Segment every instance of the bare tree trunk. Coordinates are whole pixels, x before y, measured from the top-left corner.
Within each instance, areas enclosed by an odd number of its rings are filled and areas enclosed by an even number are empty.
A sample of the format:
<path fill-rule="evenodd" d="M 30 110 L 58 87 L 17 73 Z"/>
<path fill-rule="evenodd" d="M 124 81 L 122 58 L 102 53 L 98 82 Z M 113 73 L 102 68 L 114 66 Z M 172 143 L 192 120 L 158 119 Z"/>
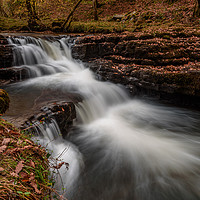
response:
<path fill-rule="evenodd" d="M 93 0 L 93 4 L 94 14 L 94 20 L 98 21 L 97 7 L 98 3 L 97 0 Z"/>
<path fill-rule="evenodd" d="M 200 0 L 196 0 L 195 5 L 194 11 L 193 14 L 194 17 L 200 17 Z"/>
<path fill-rule="evenodd" d="M 31 21 L 33 17 L 32 9 L 30 0 L 26 0 L 26 5 L 28 13 L 28 20 Z"/>
<path fill-rule="evenodd" d="M 38 19 L 36 15 L 35 7 L 33 6 L 32 5 L 31 0 L 26 0 L 26 5 L 28 13 L 28 25 L 31 29 L 38 25 L 37 21 L 35 20 Z M 36 0 L 34 0 L 33 5 L 35 1 Z"/>
<path fill-rule="evenodd" d="M 39 20 L 38 15 L 36 9 L 36 0 L 32 0 L 32 10 L 34 18 Z"/>
<path fill-rule="evenodd" d="M 70 13 L 65 21 L 61 27 L 62 30 L 65 31 L 68 29 L 70 24 L 72 20 L 73 14 L 74 13 L 76 9 L 82 1 L 83 0 L 78 0 L 78 1 Z M 67 23 L 68 23 L 68 25 L 66 29 L 65 27 Z"/>

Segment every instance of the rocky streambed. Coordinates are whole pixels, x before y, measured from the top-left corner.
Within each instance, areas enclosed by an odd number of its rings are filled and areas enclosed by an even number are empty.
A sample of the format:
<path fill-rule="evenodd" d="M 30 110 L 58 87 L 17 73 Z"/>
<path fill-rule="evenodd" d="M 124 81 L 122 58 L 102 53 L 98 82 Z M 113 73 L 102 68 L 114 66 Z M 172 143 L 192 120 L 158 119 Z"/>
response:
<path fill-rule="evenodd" d="M 103 81 L 111 81 L 115 83 L 124 85 L 133 96 L 144 95 L 155 97 L 160 100 L 180 106 L 192 107 L 196 109 L 200 109 L 200 38 L 199 34 L 174 32 L 173 33 L 151 34 L 138 33 L 96 35 L 84 36 L 73 36 L 69 37 L 69 41 L 72 51 L 73 58 L 83 61 L 90 69 L 94 71 L 99 79 Z M 28 72 L 23 68 L 19 68 L 13 65 L 13 46 L 7 42 L 8 35 L 0 35 L 0 83 L 2 87 L 15 82 L 28 78 Z M 40 115 L 39 112 L 43 113 L 44 110 L 38 111 L 48 103 L 48 99 L 42 101 L 42 105 L 35 110 L 32 115 L 28 114 L 25 118 L 29 120 L 36 116 Z M 45 110 L 54 110 L 56 113 L 60 108 L 61 114 L 66 108 L 66 104 L 63 100 L 56 111 L 51 105 Z M 42 36 L 44 39 L 52 41 L 60 38 L 64 36 Z M 71 108 L 71 103 L 70 105 L 71 116 L 75 116 L 75 110 Z M 73 122 L 71 117 L 70 119 L 69 125 Z M 60 100 L 56 102 L 61 102 Z M 66 103 L 68 104 L 70 100 Z"/>
<path fill-rule="evenodd" d="M 59 37 L 47 37 L 41 39 L 30 37 L 21 37 L 9 38 L 9 42 L 2 36 L 1 50 L 6 53 L 2 57 L 1 86 L 8 91 L 10 99 L 10 109 L 3 117 L 9 121 L 26 130 L 35 130 L 33 139 L 45 147 L 59 163 L 54 168 L 60 172 L 54 186 L 60 194 L 68 199 L 115 199 L 119 197 L 123 199 L 161 199 L 170 200 L 178 198 L 184 200 L 191 199 L 195 200 L 199 199 L 199 169 L 200 163 L 198 158 L 199 132 L 199 112 L 161 104 L 142 99 L 132 98 L 119 84 L 127 88 L 132 95 L 152 96 L 177 105 L 184 105 L 199 109 L 199 68 L 198 51 L 199 39 L 198 35 L 174 35 L 156 36 L 135 34 L 123 35 L 80 36 L 72 37 L 65 36 Z M 83 61 L 87 67 L 82 65 Z M 64 192 L 63 188 L 68 188 Z"/>
<path fill-rule="evenodd" d="M 91 36 L 80 37 L 76 42 L 73 48 L 73 54 L 75 58 L 78 58 L 87 62 L 89 67 L 98 74 L 99 74 L 102 80 L 109 80 L 113 82 L 123 84 L 134 95 L 150 95 L 174 104 L 181 106 L 192 106 L 196 108 L 200 106 L 200 56 L 200 37 L 192 33 L 183 34 L 176 32 L 178 33 L 165 33 L 155 36 L 152 34 L 135 34 L 113 35 Z"/>

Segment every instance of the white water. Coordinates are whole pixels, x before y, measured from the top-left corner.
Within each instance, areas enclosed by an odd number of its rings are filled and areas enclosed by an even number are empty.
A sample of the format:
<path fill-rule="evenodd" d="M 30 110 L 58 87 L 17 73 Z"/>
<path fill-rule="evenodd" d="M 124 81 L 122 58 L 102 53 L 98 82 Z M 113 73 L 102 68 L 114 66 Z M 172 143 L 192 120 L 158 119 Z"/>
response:
<path fill-rule="evenodd" d="M 46 128 L 40 127 L 43 136 L 38 137 L 39 141 L 45 145 L 52 151 L 54 156 L 61 154 L 60 158 L 69 163 L 69 170 L 67 171 L 62 167 L 60 172 L 62 175 L 62 182 L 58 181 L 66 190 L 65 194 L 68 199 L 75 200 L 169 200 L 196 200 L 200 199 L 200 164 L 199 135 L 200 131 L 199 122 L 199 113 L 195 113 L 184 109 L 172 108 L 161 105 L 143 101 L 138 99 L 131 99 L 125 90 L 121 87 L 108 82 L 100 82 L 96 80 L 94 75 L 91 71 L 72 59 L 69 48 L 65 43 L 65 38 L 58 42 L 51 43 L 41 39 L 27 38 L 8 40 L 15 43 L 15 63 L 18 67 L 28 69 L 30 73 L 30 79 L 13 85 L 15 92 L 38 90 L 36 91 L 51 90 L 53 93 L 59 91 L 63 93 L 78 94 L 84 99 L 83 102 L 76 105 L 78 119 L 76 123 L 76 129 L 71 133 L 71 137 L 65 140 L 58 134 L 55 138 L 55 132 L 59 132 L 56 127 L 55 122 L 51 122 Z"/>

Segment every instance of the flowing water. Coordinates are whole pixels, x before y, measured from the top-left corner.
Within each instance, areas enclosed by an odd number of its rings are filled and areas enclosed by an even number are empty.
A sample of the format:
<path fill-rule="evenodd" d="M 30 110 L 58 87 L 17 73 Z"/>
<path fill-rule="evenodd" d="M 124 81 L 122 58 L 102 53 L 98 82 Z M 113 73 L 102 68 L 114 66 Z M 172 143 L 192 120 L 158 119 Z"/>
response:
<path fill-rule="evenodd" d="M 44 126 L 38 125 L 36 129 L 38 136 L 34 138 L 49 149 L 54 157 L 58 157 L 69 163 L 69 171 L 63 165 L 60 170 L 61 177 L 57 180 L 56 186 L 62 194 L 62 187 L 66 189 L 64 195 L 70 200 L 200 200 L 200 151 L 199 147 L 200 141 L 200 113 L 179 108 L 162 105 L 151 101 L 131 98 L 123 87 L 107 82 L 101 82 L 95 79 L 95 75 L 81 63 L 72 59 L 69 46 L 67 44 L 67 38 L 52 42 L 30 37 L 22 37 L 20 38 L 10 38 L 9 42 L 14 45 L 15 58 L 14 63 L 17 67 L 28 69 L 30 79 L 11 85 L 8 89 L 12 97 L 18 97 L 12 105 L 14 110 L 20 110 L 22 105 L 26 105 L 25 101 L 29 102 L 27 108 L 34 104 L 34 100 L 42 91 L 49 90 L 56 93 L 80 95 L 84 101 L 76 104 L 77 119 L 68 139 L 62 137 L 56 123 L 53 119 Z M 27 97 L 23 98 L 26 93 Z"/>

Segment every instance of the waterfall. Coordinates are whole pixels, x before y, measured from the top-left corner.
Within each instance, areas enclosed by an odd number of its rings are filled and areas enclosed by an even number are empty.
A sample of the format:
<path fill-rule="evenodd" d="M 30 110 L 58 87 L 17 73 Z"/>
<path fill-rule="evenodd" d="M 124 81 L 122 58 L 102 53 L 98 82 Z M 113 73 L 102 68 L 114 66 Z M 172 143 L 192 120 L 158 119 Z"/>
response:
<path fill-rule="evenodd" d="M 69 171 L 63 168 L 60 170 L 63 184 L 66 189 L 65 196 L 71 200 L 167 200 L 196 200 L 200 199 L 200 151 L 199 146 L 200 140 L 199 136 L 200 130 L 200 113 L 163 105 L 150 101 L 138 99 L 132 99 L 122 86 L 107 82 L 101 82 L 95 79 L 95 75 L 81 63 L 72 59 L 69 46 L 66 43 L 66 38 L 52 42 L 41 39 L 37 39 L 29 37 L 23 37 L 21 38 L 10 38 L 8 41 L 14 45 L 14 52 L 15 56 L 14 65 L 29 70 L 30 75 L 29 79 L 13 85 L 14 90 L 19 93 L 23 91 L 38 91 L 51 90 L 53 93 L 59 91 L 65 94 L 69 94 L 80 95 L 84 101 L 76 104 L 77 120 L 69 138 L 64 138 L 60 135 L 59 130 L 54 120 L 45 126 L 39 125 L 37 130 L 39 134 L 35 139 L 48 148 L 55 157 L 61 154 L 60 158 L 69 163 Z M 57 188 L 61 184 L 58 179 Z"/>

